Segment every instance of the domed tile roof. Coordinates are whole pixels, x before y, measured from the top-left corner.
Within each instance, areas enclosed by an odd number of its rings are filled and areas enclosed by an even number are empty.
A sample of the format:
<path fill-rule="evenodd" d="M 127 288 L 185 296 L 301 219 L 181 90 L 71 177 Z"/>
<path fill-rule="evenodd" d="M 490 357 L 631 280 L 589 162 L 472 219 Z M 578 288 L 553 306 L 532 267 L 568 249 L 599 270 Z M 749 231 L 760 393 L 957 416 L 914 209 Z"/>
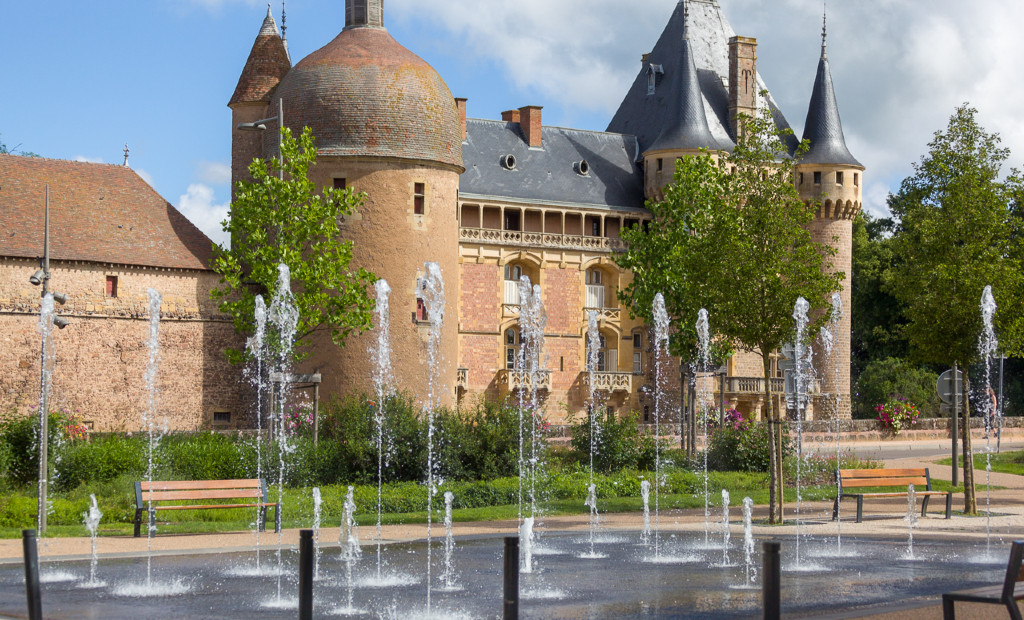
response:
<path fill-rule="evenodd" d="M 376 156 L 440 162 L 462 168 L 461 126 L 454 98 L 440 76 L 430 65 L 395 41 L 384 28 L 346 28 L 330 43 L 306 57 L 288 72 L 276 90 L 272 110 L 278 97 L 283 99 L 286 124 L 295 134 L 305 126 L 312 128 L 319 154 L 326 156 Z"/>

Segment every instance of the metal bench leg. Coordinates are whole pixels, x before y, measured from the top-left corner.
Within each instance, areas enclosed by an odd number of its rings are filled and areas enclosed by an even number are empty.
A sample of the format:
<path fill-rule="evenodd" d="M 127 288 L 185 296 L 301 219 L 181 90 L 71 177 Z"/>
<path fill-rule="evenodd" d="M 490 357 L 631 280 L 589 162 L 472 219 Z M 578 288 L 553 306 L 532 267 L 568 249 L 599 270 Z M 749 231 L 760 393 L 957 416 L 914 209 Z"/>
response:
<path fill-rule="evenodd" d="M 840 506 L 840 498 L 838 495 L 834 503 L 832 519 L 834 521 L 838 519 Z"/>
<path fill-rule="evenodd" d="M 863 496 L 857 496 L 857 513 L 856 522 L 861 524 L 863 513 Z"/>
<path fill-rule="evenodd" d="M 923 498 L 921 516 L 924 517 L 926 516 L 927 508 L 929 502 L 930 496 L 924 496 Z"/>
<path fill-rule="evenodd" d="M 946 494 L 946 507 L 945 518 L 950 520 L 952 509 L 952 493 Z"/>
<path fill-rule="evenodd" d="M 258 521 L 257 523 L 258 531 L 262 532 L 265 531 L 266 516 L 267 508 L 266 506 L 261 506 L 258 515 Z"/>
<path fill-rule="evenodd" d="M 279 503 L 275 505 L 275 533 L 279 533 L 281 530 L 281 504 Z"/>
<path fill-rule="evenodd" d="M 140 537 L 141 533 L 141 526 L 142 514 L 143 510 L 138 508 L 135 510 L 134 525 L 134 537 Z"/>
<path fill-rule="evenodd" d="M 1010 618 L 1013 620 L 1022 620 L 1022 616 L 1016 600 L 1011 598 L 1006 604 L 1009 612 Z"/>
<path fill-rule="evenodd" d="M 949 598 L 944 594 L 942 598 L 943 612 L 943 620 L 955 620 L 954 602 L 953 599 Z"/>

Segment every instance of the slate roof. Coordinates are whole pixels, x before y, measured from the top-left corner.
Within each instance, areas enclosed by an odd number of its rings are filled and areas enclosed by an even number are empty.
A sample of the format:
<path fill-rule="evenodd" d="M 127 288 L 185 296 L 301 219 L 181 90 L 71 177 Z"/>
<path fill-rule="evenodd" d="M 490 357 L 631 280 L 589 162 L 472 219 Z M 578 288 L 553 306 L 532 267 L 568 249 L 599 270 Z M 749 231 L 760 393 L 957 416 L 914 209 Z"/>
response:
<path fill-rule="evenodd" d="M 644 150 L 659 150 L 692 149 L 705 148 L 730 150 L 733 145 L 731 141 L 721 142 L 712 135 L 709 128 L 698 76 L 688 40 L 683 40 L 680 62 L 681 72 L 679 83 L 671 94 L 675 97 L 670 103 L 666 116 L 667 122 L 664 129 L 657 139 Z"/>
<path fill-rule="evenodd" d="M 669 109 L 678 96 L 677 89 L 681 88 L 683 71 L 681 65 L 684 36 L 684 7 L 681 1 L 676 7 L 665 29 L 608 126 L 608 131 L 636 135 L 643 151 L 647 151 L 661 133 L 669 119 Z M 721 144 L 735 143 L 730 131 L 728 92 L 728 40 L 735 34 L 722 12 L 717 0 L 690 0 L 687 4 L 689 8 L 689 44 L 704 100 L 705 113 L 711 135 Z M 790 126 L 769 93 L 767 98 L 758 96 L 758 106 L 768 106 L 778 126 L 787 130 Z M 651 64 L 663 66 L 664 74 L 653 95 L 648 95 L 648 69 Z M 759 72 L 756 83 L 759 90 L 768 90 Z M 798 141 L 793 137 L 785 144 L 791 151 L 795 151 Z"/>
<path fill-rule="evenodd" d="M 268 4 L 268 11 L 248 57 L 233 94 L 229 102 L 229 106 L 239 103 L 266 103 L 270 101 L 271 94 L 291 67 L 289 56 L 284 42 L 281 37 Z"/>
<path fill-rule="evenodd" d="M 639 153 L 635 137 L 627 135 L 544 126 L 542 130 L 542 148 L 529 148 L 519 124 L 515 122 L 467 119 L 467 138 L 462 150 L 465 170 L 460 179 L 460 194 L 499 197 L 522 201 L 628 208 L 642 208 L 644 204 L 643 176 L 636 163 Z M 515 159 L 514 169 L 503 166 L 504 157 L 511 154 Z M 584 159 L 590 167 L 586 175 L 578 174 L 579 164 Z"/>
<path fill-rule="evenodd" d="M 283 99 L 286 124 L 297 134 L 306 125 L 312 129 L 321 156 L 361 156 L 402 158 L 461 165 L 461 123 L 454 98 L 440 75 L 426 62 L 400 44 L 385 29 L 370 27 L 351 27 L 345 29 L 331 42 L 303 59 L 284 76 L 272 100 L 273 110 L 279 97 Z"/>
<path fill-rule="evenodd" d="M 41 257 L 43 252 L 45 185 L 50 185 L 50 255 L 53 260 L 83 261 L 153 267 L 207 270 L 212 258 L 212 241 L 129 168 L 124 166 L 7 155 L 0 155 L 0 256 L 30 258 Z"/>
<path fill-rule="evenodd" d="M 863 167 L 850 152 L 846 144 L 824 45 L 823 45 L 811 98 L 805 123 L 803 138 L 810 141 L 810 149 L 799 162 L 803 164 L 839 164 Z"/>

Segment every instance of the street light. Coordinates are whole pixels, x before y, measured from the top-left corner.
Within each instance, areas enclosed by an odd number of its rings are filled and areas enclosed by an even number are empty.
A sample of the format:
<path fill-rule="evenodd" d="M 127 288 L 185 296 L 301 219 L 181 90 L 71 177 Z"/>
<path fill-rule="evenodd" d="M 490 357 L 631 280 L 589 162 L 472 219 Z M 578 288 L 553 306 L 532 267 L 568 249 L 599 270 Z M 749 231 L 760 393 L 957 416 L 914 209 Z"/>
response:
<path fill-rule="evenodd" d="M 248 123 L 239 123 L 235 128 L 241 131 L 265 131 L 267 128 L 267 123 L 276 121 L 279 129 L 278 134 L 279 179 L 283 181 L 283 155 L 281 151 L 282 137 L 281 138 L 280 128 L 284 127 L 283 99 L 279 97 L 278 104 L 278 115 Z"/>
<path fill-rule="evenodd" d="M 41 347 L 41 400 L 40 404 L 39 479 L 38 512 L 37 526 L 39 536 L 45 535 L 47 514 L 48 452 L 48 402 L 47 365 L 48 333 L 45 331 Z M 47 294 L 51 294 L 49 286 L 51 275 L 49 264 L 49 187 L 47 183 L 45 190 L 44 223 L 44 249 L 41 267 L 28 278 L 31 284 L 37 286 L 42 285 L 41 297 L 45 298 Z M 63 330 L 70 323 L 67 319 L 55 315 L 52 319 L 53 325 Z M 63 305 L 67 300 L 67 295 L 57 292 L 51 292 L 54 302 Z"/>

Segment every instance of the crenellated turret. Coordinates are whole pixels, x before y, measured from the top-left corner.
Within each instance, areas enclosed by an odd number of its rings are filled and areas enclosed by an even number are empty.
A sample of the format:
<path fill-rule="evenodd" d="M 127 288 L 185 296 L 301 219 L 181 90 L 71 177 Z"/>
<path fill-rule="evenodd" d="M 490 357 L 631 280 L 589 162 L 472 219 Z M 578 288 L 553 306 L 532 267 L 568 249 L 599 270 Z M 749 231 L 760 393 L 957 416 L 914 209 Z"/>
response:
<path fill-rule="evenodd" d="M 850 374 L 848 361 L 850 357 L 852 248 L 852 221 L 861 208 L 864 166 L 851 154 L 846 144 L 829 68 L 826 45 L 826 30 L 823 25 L 821 54 L 802 139 L 809 141 L 809 149 L 796 166 L 797 186 L 802 200 L 819 203 L 817 217 L 810 227 L 814 241 L 834 247 L 837 253 L 833 258 L 833 270 L 845 273 L 841 294 L 844 312 L 835 340 L 833 359 L 842 360 L 838 377 L 834 366 L 826 367 L 830 362 L 820 353 L 814 357 L 821 366 L 818 370 L 823 392 L 843 395 L 838 415 L 845 418 L 850 417 Z M 823 403 L 818 409 L 826 417 L 834 416 L 835 406 Z"/>

